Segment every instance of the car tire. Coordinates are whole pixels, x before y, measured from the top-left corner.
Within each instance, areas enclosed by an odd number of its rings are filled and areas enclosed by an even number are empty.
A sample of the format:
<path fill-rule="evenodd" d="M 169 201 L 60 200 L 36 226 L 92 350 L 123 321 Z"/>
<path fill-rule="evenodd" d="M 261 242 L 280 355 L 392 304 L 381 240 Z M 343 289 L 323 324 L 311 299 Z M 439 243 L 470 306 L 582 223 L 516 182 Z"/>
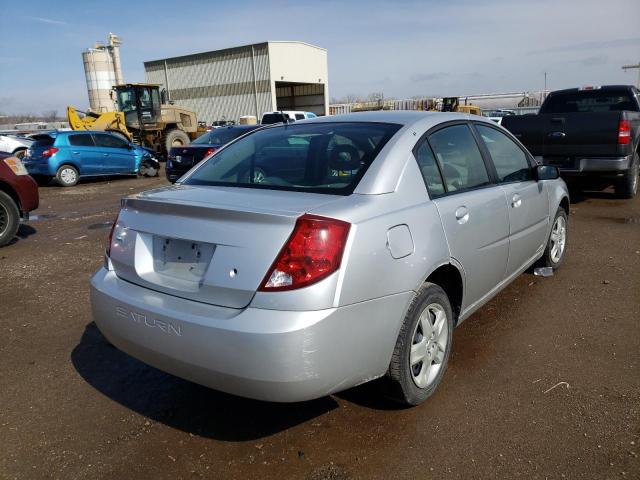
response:
<path fill-rule="evenodd" d="M 13 199 L 9 195 L 4 192 L 0 191 L 0 247 L 7 245 L 14 237 L 19 228 L 20 214 L 18 207 Z"/>
<path fill-rule="evenodd" d="M 567 235 L 568 216 L 565 210 L 561 207 L 559 207 L 554 218 L 551 229 L 543 255 L 537 263 L 538 267 L 550 267 L 555 270 L 562 264 L 565 256 L 567 245 L 568 233 Z M 560 249 L 559 253 L 556 248 Z"/>
<path fill-rule="evenodd" d="M 190 144 L 190 138 L 183 130 L 175 129 L 168 132 L 165 137 L 165 148 L 167 153 L 170 152 L 171 148 L 185 146 Z"/>
<path fill-rule="evenodd" d="M 13 155 L 17 158 L 21 160 L 26 156 L 27 150 L 28 149 L 24 148 L 22 149 L 18 149 L 13 152 Z"/>
<path fill-rule="evenodd" d="M 387 375 L 391 381 L 391 395 L 393 399 L 405 405 L 413 406 L 424 402 L 438 387 L 446 370 L 452 343 L 454 324 L 453 312 L 448 297 L 442 288 L 432 283 L 425 283 L 418 291 L 411 303 L 402 324 L 392 356 Z"/>
<path fill-rule="evenodd" d="M 64 187 L 69 187 L 73 186 L 77 184 L 79 179 L 79 174 L 78 170 L 74 167 L 70 165 L 63 165 L 56 171 L 56 179 L 59 184 Z"/>
<path fill-rule="evenodd" d="M 634 198 L 637 193 L 638 187 L 638 179 L 640 167 L 640 163 L 638 153 L 636 153 L 633 158 L 632 164 L 631 166 L 625 175 L 615 186 L 615 193 L 618 198 L 629 199 Z"/>

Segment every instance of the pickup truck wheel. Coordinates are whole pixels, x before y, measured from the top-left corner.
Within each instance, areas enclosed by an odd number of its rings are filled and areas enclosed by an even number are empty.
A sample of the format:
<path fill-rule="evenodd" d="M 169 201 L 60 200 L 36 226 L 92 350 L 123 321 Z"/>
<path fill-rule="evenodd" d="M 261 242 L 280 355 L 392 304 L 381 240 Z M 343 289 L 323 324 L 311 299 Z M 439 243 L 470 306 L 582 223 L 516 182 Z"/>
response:
<path fill-rule="evenodd" d="M 567 242 L 567 214 L 563 208 L 559 207 L 554 218 L 553 224 L 544 253 L 536 265 L 543 267 L 551 267 L 555 270 L 561 265 L 565 257 Z"/>
<path fill-rule="evenodd" d="M 454 324 L 452 310 L 448 297 L 442 288 L 432 283 L 425 283 L 418 291 L 409 308 L 400 330 L 387 374 L 392 384 L 392 398 L 406 405 L 417 405 L 425 401 L 436 389 L 440 383 L 446 369 L 451 348 Z"/>
<path fill-rule="evenodd" d="M 639 163 L 638 153 L 634 155 L 632 166 L 618 184 L 615 185 L 615 192 L 617 197 L 627 199 L 634 198 L 637 193 L 638 187 Z"/>
<path fill-rule="evenodd" d="M 57 171 L 56 175 L 56 179 L 59 184 L 64 187 L 69 187 L 73 186 L 77 184 L 79 179 L 79 174 L 76 168 L 70 165 L 62 165 Z"/>
<path fill-rule="evenodd" d="M 4 246 L 10 242 L 14 237 L 19 227 L 19 222 L 20 214 L 17 205 L 11 197 L 5 193 L 0 191 L 0 247 Z"/>

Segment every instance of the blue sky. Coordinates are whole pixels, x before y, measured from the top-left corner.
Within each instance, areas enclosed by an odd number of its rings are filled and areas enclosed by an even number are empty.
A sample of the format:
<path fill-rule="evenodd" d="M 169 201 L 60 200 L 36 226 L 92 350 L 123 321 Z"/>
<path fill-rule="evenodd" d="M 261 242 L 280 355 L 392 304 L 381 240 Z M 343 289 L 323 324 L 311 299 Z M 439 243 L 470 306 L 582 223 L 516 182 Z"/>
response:
<path fill-rule="evenodd" d="M 0 113 L 38 113 L 54 109 L 62 114 L 67 103 L 85 108 L 88 102 L 81 57 L 82 50 L 114 31 L 123 41 L 121 52 L 125 81 L 144 81 L 143 61 L 269 40 L 301 40 L 329 49 L 329 86 L 331 98 L 382 91 L 388 97 L 455 95 L 542 89 L 546 70 L 550 88 L 562 88 L 587 84 L 634 83 L 638 74 L 621 70 L 621 64 L 640 62 L 640 0 L 554 0 L 520 1 L 516 0 L 384 1 L 285 0 L 271 1 L 117 1 L 2 1 L 0 19 Z"/>

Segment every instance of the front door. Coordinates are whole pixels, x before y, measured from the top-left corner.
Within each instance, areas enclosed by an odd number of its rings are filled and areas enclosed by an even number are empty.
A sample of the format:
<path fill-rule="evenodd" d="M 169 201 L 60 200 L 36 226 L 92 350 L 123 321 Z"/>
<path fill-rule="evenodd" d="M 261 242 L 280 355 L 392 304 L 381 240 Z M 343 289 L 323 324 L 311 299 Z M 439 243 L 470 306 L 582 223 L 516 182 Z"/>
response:
<path fill-rule="evenodd" d="M 135 169 L 135 155 L 134 150 L 129 147 L 129 142 L 115 135 L 106 133 L 94 134 L 96 145 L 101 148 L 104 161 L 103 167 L 105 171 L 102 173 L 109 174 L 121 174 L 134 173 Z"/>
<path fill-rule="evenodd" d="M 508 238 L 509 228 L 507 207 L 503 190 L 491 181 L 487 168 L 471 130 L 467 124 L 458 124 L 445 127 L 430 134 L 428 138 L 444 182 L 445 192 L 439 196 L 435 196 L 434 201 L 438 209 L 448 242 L 451 256 L 461 264 L 465 273 L 465 294 L 463 302 L 463 310 L 480 300 L 504 279 L 508 255 Z"/>
<path fill-rule="evenodd" d="M 505 194 L 509 217 L 509 257 L 507 265 L 507 276 L 516 273 L 529 264 L 533 258 L 544 249 L 549 222 L 549 204 L 547 188 L 545 182 L 538 182 L 533 179 L 533 166 L 524 150 L 507 135 L 495 127 L 477 123 L 476 128 L 482 140 L 488 151 L 495 169 L 497 180 Z"/>

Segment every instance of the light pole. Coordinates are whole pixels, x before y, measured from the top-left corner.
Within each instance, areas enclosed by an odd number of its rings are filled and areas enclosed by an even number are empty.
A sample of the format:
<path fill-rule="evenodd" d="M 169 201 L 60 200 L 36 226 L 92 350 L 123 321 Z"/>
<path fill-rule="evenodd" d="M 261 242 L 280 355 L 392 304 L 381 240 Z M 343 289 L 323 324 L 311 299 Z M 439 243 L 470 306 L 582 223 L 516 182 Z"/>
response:
<path fill-rule="evenodd" d="M 625 65 L 621 67 L 624 70 L 637 69 L 638 71 L 638 76 L 637 87 L 640 88 L 640 62 L 636 63 L 638 64 L 632 65 Z"/>

